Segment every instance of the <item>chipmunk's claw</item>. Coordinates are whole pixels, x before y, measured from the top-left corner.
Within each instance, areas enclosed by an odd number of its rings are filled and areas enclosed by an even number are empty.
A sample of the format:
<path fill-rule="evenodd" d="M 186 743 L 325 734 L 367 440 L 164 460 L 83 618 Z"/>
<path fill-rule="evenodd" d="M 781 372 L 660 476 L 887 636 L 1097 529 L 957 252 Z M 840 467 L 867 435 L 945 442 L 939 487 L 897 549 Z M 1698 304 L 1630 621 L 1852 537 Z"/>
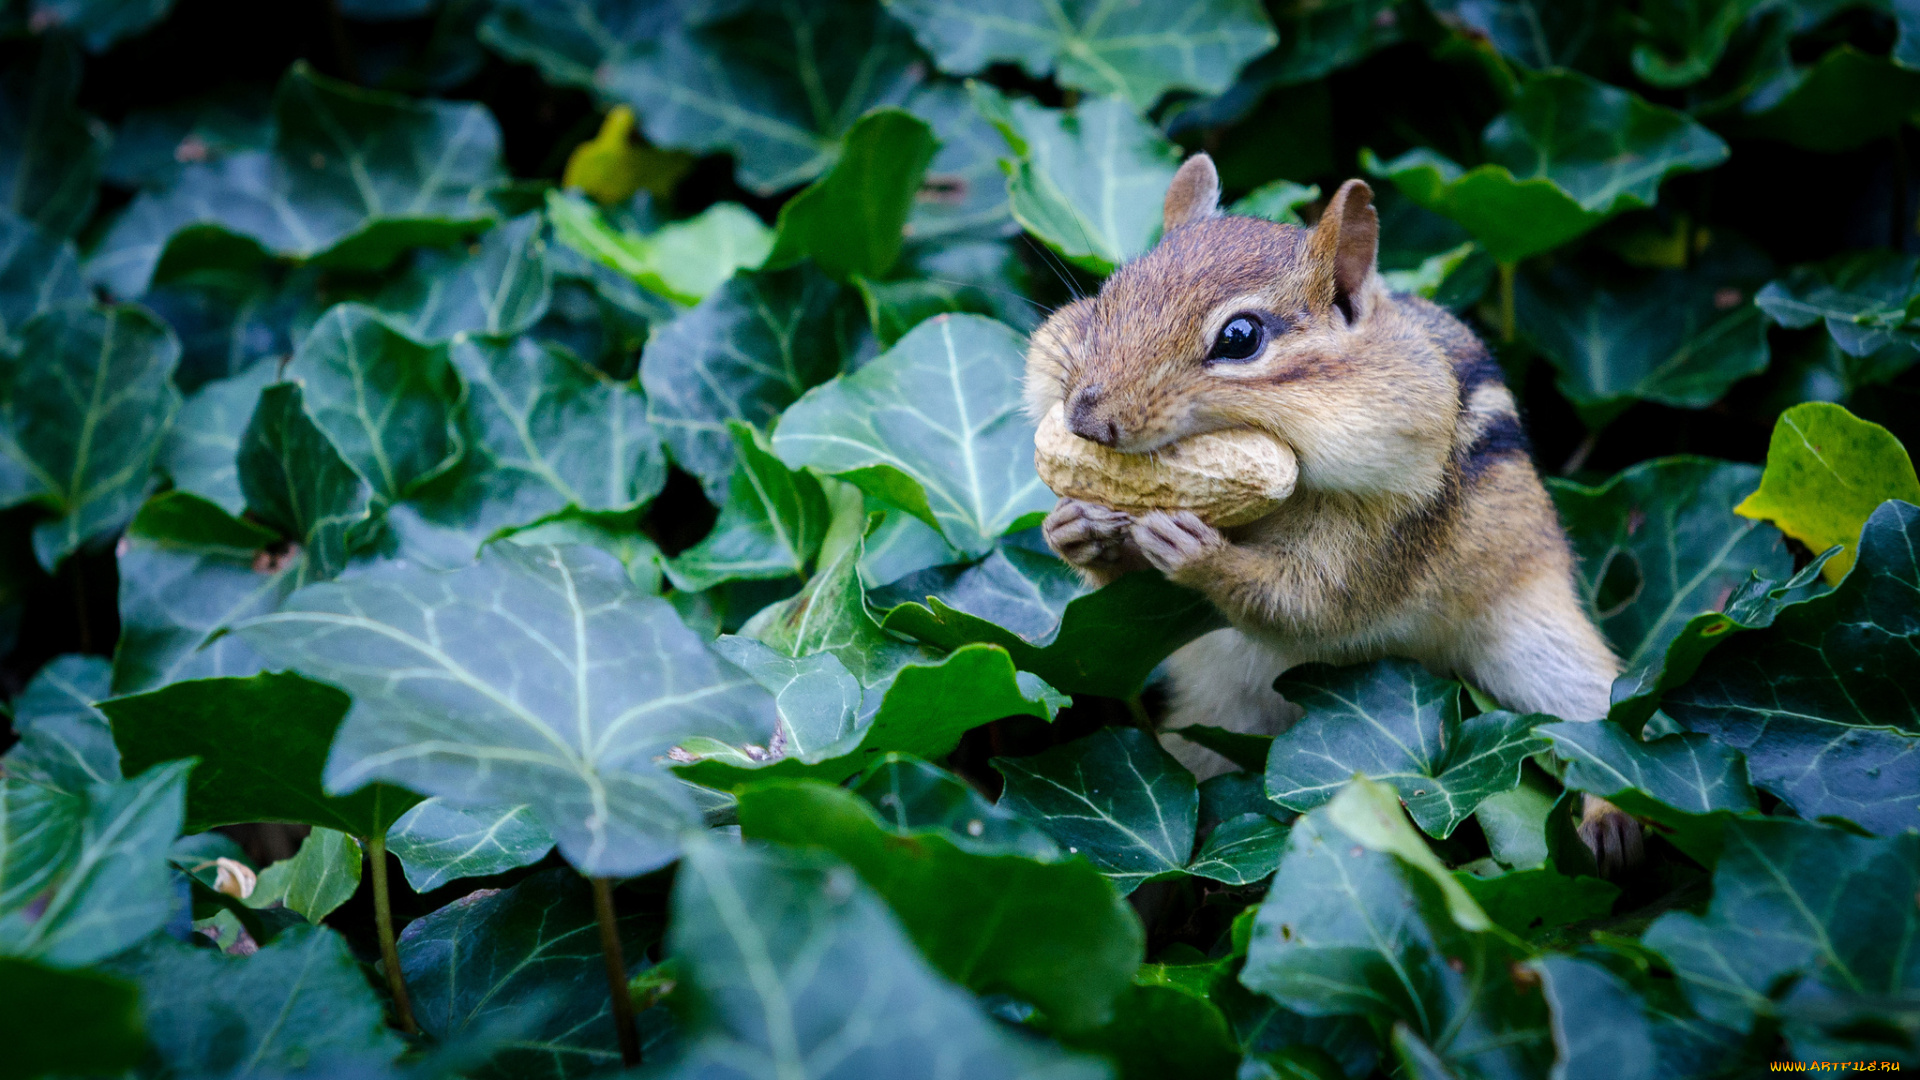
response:
<path fill-rule="evenodd" d="M 1131 535 L 1134 519 L 1126 512 L 1071 498 L 1061 498 L 1042 524 L 1042 533 L 1047 545 L 1071 565 L 1088 568 L 1109 568 L 1127 561 L 1134 553 L 1131 549 Z"/>
<path fill-rule="evenodd" d="M 1204 563 L 1226 546 L 1226 540 L 1220 532 L 1190 511 L 1153 511 L 1139 517 L 1134 523 L 1132 534 L 1134 544 L 1150 565 L 1176 581 L 1181 573 Z"/>
<path fill-rule="evenodd" d="M 1602 876 L 1611 880 L 1644 861 L 1644 829 L 1640 822 L 1610 802 L 1592 795 L 1586 795 L 1578 835 L 1591 851 Z"/>

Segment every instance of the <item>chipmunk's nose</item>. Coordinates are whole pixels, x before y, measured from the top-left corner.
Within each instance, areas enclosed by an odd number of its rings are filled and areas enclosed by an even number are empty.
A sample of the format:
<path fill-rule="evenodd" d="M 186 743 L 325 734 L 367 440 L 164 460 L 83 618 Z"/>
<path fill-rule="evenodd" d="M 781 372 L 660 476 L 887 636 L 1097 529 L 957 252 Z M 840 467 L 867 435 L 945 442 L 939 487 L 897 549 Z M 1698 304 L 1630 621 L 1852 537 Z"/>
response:
<path fill-rule="evenodd" d="M 1066 410 L 1067 428 L 1080 437 L 1111 448 L 1120 440 L 1117 426 L 1112 420 L 1098 415 L 1101 387 L 1096 383 L 1079 388 L 1069 399 Z"/>

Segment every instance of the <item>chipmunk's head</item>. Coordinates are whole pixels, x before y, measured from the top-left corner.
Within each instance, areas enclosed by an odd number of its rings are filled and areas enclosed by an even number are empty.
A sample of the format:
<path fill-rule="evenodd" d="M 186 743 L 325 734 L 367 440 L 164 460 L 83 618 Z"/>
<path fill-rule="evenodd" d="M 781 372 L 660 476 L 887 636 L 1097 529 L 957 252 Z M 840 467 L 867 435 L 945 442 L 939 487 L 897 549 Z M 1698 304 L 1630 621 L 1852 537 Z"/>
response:
<path fill-rule="evenodd" d="M 1097 294 L 1062 307 L 1033 336 L 1028 356 L 1026 398 L 1036 418 L 1061 402 L 1070 431 L 1122 452 L 1146 453 L 1191 435 L 1243 426 L 1267 432 L 1292 445 L 1299 459 L 1301 486 L 1366 493 L 1427 494 L 1440 483 L 1459 405 L 1448 361 L 1403 311 L 1375 273 L 1379 223 L 1367 184 L 1352 179 L 1339 188 L 1312 229 L 1219 213 L 1219 178 L 1208 155 L 1196 154 L 1179 169 L 1165 198 L 1163 238 L 1152 251 L 1116 271 Z"/>

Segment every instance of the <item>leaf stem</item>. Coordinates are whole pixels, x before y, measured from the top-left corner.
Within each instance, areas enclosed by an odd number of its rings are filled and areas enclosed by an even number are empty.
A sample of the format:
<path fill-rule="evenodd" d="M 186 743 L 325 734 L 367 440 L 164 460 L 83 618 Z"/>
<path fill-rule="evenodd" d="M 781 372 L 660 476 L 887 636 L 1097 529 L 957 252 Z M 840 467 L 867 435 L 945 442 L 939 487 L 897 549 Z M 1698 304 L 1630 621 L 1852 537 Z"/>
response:
<path fill-rule="evenodd" d="M 1125 699 L 1128 711 L 1135 724 L 1143 731 L 1151 735 L 1155 731 L 1153 723 L 1141 695 L 1135 694 Z"/>
<path fill-rule="evenodd" d="M 1500 318 L 1500 330 L 1503 343 L 1511 343 L 1516 335 L 1515 294 L 1515 283 L 1517 264 L 1508 262 L 1498 263 Z"/>
<path fill-rule="evenodd" d="M 418 1034 L 419 1029 L 414 1017 L 397 950 L 389 895 L 385 840 L 383 834 L 370 837 L 366 843 L 370 863 L 377 935 L 383 963 L 397 1018 L 402 1029 L 409 1034 Z"/>
<path fill-rule="evenodd" d="M 642 1064 L 642 1053 L 616 920 L 611 878 L 595 877 L 590 879 L 613 1016 L 624 1066 L 631 1068 Z"/>

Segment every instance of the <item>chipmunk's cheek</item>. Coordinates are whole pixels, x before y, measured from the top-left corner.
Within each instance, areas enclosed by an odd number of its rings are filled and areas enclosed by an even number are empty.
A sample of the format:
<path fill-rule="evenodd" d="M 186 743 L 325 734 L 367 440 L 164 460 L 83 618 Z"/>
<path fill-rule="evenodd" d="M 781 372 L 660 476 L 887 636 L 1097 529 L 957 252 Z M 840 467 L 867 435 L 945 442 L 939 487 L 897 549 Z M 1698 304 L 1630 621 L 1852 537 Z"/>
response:
<path fill-rule="evenodd" d="M 1177 580 L 1180 575 L 1201 568 L 1226 546 L 1225 537 L 1194 514 L 1186 511 L 1167 512 L 1156 511 L 1141 516 L 1134 522 L 1132 535 L 1135 545 L 1150 564 L 1167 576 Z"/>

